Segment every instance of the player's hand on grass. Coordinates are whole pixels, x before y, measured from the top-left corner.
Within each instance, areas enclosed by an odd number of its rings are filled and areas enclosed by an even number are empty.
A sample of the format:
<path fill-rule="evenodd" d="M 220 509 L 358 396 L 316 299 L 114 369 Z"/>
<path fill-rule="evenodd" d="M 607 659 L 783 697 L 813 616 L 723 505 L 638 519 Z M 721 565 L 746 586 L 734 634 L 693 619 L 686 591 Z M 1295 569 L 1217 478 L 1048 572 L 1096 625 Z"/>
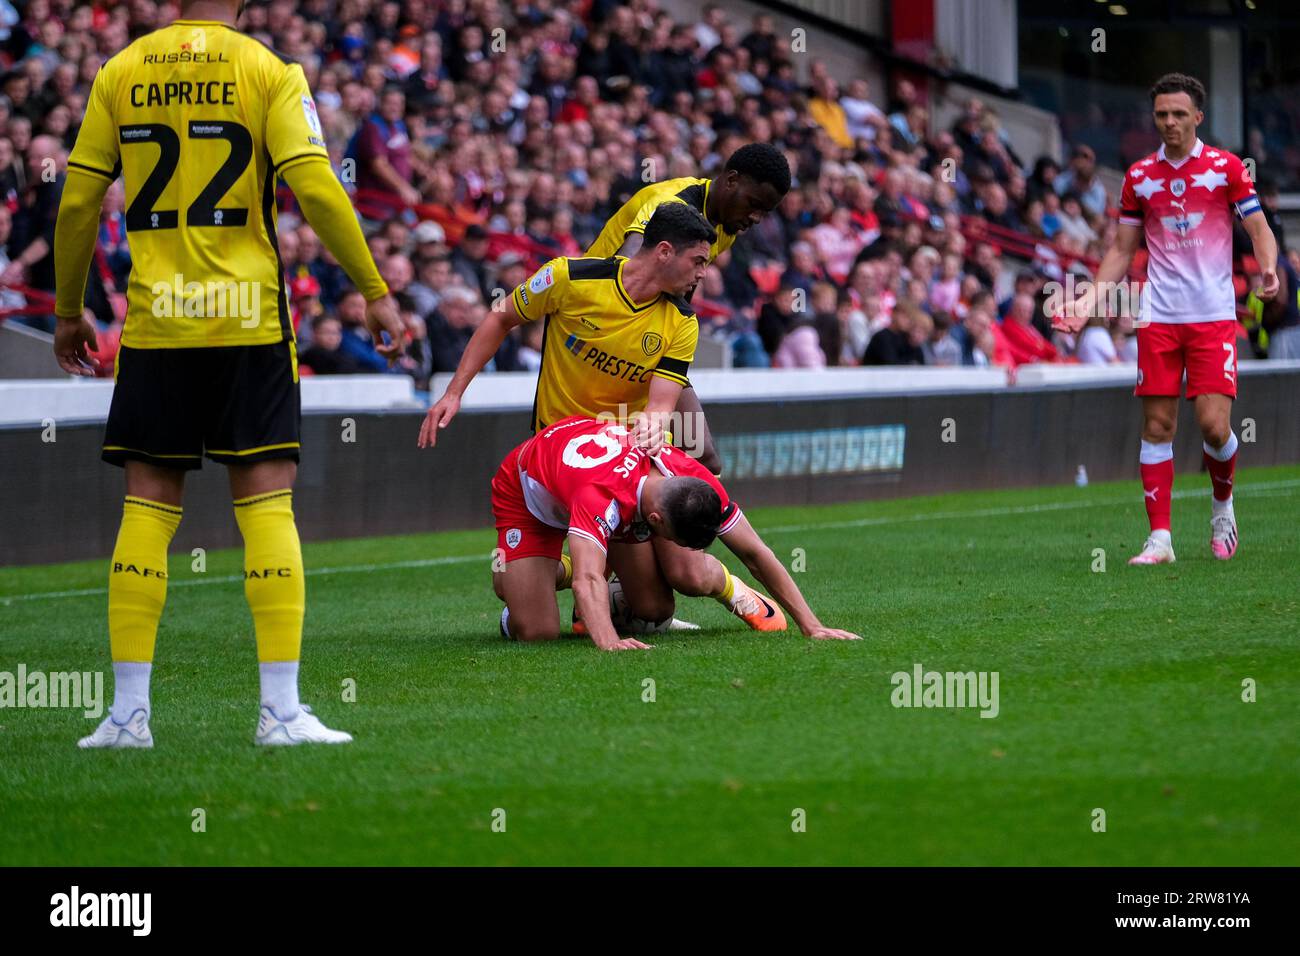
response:
<path fill-rule="evenodd" d="M 1262 276 L 1262 283 L 1257 293 L 1258 298 L 1267 301 L 1272 300 L 1278 293 L 1280 284 L 1276 269 L 1263 271 Z"/>
<path fill-rule="evenodd" d="M 76 376 L 93 376 L 98 366 L 97 362 L 89 353 L 98 349 L 93 323 L 84 315 L 74 319 L 58 317 L 54 340 L 54 352 L 59 365 L 65 371 Z"/>
<path fill-rule="evenodd" d="M 366 325 L 374 340 L 376 351 L 391 363 L 399 357 L 404 347 L 406 329 L 395 300 L 391 294 L 367 303 L 366 312 Z M 382 335 L 385 331 L 388 335 L 389 341 L 385 343 Z"/>
<path fill-rule="evenodd" d="M 804 636 L 814 639 L 861 640 L 860 636 L 854 633 L 839 629 L 822 626 L 819 625 Z"/>
<path fill-rule="evenodd" d="M 608 644 L 597 644 L 599 649 L 607 651 L 617 651 L 631 649 L 652 649 L 654 645 L 649 645 L 633 638 L 622 638 L 614 641 Z"/>
<path fill-rule="evenodd" d="M 443 396 L 429 409 L 422 424 L 418 441 L 418 448 L 430 448 L 435 447 L 439 431 L 447 426 L 459 411 L 460 405 L 459 397 L 449 392 L 445 392 Z"/>

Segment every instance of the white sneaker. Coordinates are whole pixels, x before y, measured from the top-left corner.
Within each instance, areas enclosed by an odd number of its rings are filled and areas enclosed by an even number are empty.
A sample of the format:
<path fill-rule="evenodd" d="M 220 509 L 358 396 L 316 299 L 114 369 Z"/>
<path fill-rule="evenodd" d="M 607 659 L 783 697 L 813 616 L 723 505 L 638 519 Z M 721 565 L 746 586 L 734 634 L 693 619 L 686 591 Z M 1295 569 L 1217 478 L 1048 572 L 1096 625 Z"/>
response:
<path fill-rule="evenodd" d="M 1171 541 L 1168 537 L 1152 534 L 1146 541 L 1141 552 L 1128 561 L 1128 565 L 1142 565 L 1173 564 L 1176 560 Z"/>
<path fill-rule="evenodd" d="M 82 749 L 109 748 L 153 748 L 153 739 L 148 723 L 148 712 L 141 708 L 134 711 L 124 724 L 117 724 L 110 715 L 101 722 L 94 733 L 79 740 L 77 746 Z"/>
<path fill-rule="evenodd" d="M 301 704 L 297 715 L 292 720 L 281 721 L 268 706 L 261 706 L 258 728 L 255 737 L 255 745 L 296 745 L 304 743 L 319 743 L 338 744 L 351 742 L 353 738 L 349 733 L 329 729 L 315 716 L 307 705 Z"/>

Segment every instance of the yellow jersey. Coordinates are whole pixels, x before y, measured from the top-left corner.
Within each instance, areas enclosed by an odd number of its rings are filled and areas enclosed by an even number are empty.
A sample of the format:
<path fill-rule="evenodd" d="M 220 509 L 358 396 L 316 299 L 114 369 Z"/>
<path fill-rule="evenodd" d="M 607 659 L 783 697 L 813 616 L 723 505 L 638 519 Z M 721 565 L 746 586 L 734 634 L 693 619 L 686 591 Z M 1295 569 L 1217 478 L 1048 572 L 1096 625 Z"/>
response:
<path fill-rule="evenodd" d="M 585 255 L 589 257 L 604 258 L 615 255 L 621 247 L 628 233 L 643 233 L 655 209 L 664 202 L 681 202 L 694 208 L 709 222 L 705 209 L 712 181 L 708 179 L 684 177 L 652 184 L 641 189 L 610 218 Z M 725 231 L 722 225 L 716 224 L 715 239 L 710 250 L 710 262 L 734 244 L 736 236 Z"/>
<path fill-rule="evenodd" d="M 302 67 L 222 22 L 180 19 L 135 41 L 106 62 L 95 78 L 69 167 L 113 181 L 120 173 L 125 185 L 126 221 L 132 264 L 122 345 L 138 348 L 183 348 L 270 344 L 294 338 L 276 237 L 276 175 L 297 163 L 330 161 L 320 124 Z"/>
<path fill-rule="evenodd" d="M 531 423 L 535 432 L 572 415 L 595 417 L 604 412 L 624 416 L 646 409 L 651 377 L 660 376 L 685 386 L 698 339 L 698 324 L 692 307 L 680 297 L 662 293 L 648 302 L 634 303 L 621 282 L 626 258 L 554 258 L 512 292 L 513 302 L 523 321 L 545 320 L 542 357 Z"/>

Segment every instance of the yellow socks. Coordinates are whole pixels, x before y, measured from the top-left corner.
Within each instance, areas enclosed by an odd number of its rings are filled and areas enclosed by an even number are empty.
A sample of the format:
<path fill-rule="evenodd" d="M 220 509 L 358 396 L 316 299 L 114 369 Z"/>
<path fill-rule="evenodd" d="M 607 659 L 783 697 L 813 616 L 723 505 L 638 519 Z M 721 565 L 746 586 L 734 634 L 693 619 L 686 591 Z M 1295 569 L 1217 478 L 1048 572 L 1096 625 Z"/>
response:
<path fill-rule="evenodd" d="M 236 519 L 245 543 L 245 593 L 254 620 L 259 662 L 297 662 L 300 656 L 302 628 L 305 609 L 305 585 L 300 544 L 292 509 L 292 490 L 284 489 L 234 501 Z"/>
<path fill-rule="evenodd" d="M 735 589 L 735 580 L 724 565 L 722 569 L 724 577 L 724 585 L 722 591 L 714 596 L 717 601 L 730 608 Z"/>
<path fill-rule="evenodd" d="M 557 576 L 557 582 L 556 591 L 568 589 L 572 585 L 573 573 L 572 559 L 568 554 L 562 553 L 559 560 L 562 567 Z"/>
<path fill-rule="evenodd" d="M 167 549 L 181 519 L 182 508 L 128 496 L 124 503 L 123 516 L 111 561 L 108 594 L 108 615 L 112 661 L 117 662 L 152 662 L 158 625 L 165 604 L 167 584 Z"/>

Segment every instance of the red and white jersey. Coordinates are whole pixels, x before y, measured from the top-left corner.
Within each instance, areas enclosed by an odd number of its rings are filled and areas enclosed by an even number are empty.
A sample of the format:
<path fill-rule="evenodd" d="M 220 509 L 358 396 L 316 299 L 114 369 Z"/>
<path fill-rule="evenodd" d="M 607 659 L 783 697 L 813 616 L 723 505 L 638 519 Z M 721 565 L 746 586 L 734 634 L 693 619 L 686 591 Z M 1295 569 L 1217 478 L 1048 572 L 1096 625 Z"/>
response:
<path fill-rule="evenodd" d="M 716 532 L 720 535 L 732 530 L 742 514 L 738 506 L 730 500 L 719 479 L 680 449 L 666 447 L 653 459 L 631 444 L 628 429 L 616 423 L 572 416 L 553 425 L 526 441 L 518 457 L 521 489 L 529 512 L 543 524 L 591 539 L 605 551 L 610 540 L 639 539 L 649 535 L 645 527 L 633 530 L 642 519 L 640 511 L 641 489 L 652 467 L 665 476 L 689 476 L 706 480 L 721 497 L 722 520 Z"/>
<path fill-rule="evenodd" d="M 1208 147 L 1198 138 L 1191 152 L 1176 164 L 1165 157 L 1165 147 L 1128 168 L 1121 193 L 1119 223 L 1143 227 L 1149 255 L 1148 282 L 1143 295 L 1142 320 L 1160 323 L 1187 323 L 1236 320 L 1232 271 L 1232 215 L 1244 218 L 1261 208 L 1252 181 L 1241 160 L 1229 151 Z"/>

